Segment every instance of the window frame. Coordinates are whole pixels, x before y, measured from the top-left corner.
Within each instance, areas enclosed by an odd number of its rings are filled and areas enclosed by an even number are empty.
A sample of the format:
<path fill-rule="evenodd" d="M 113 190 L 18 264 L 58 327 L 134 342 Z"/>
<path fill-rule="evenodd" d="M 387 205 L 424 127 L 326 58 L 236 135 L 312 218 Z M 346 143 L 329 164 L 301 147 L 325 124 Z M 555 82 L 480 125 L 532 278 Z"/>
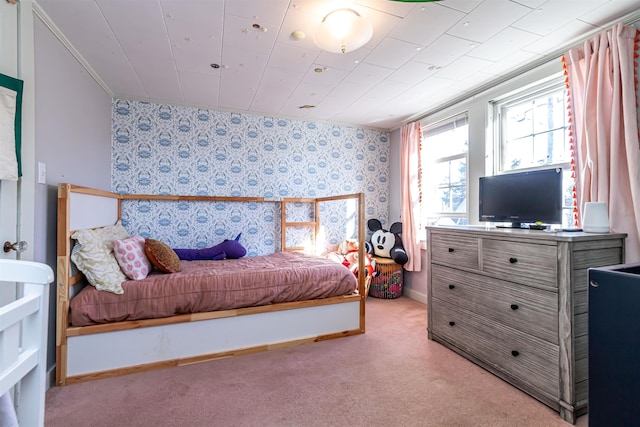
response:
<path fill-rule="evenodd" d="M 488 150 L 494 154 L 486 159 L 491 161 L 487 165 L 486 174 L 499 175 L 509 173 L 539 170 L 555 167 L 562 168 L 563 172 L 570 175 L 572 171 L 571 156 L 564 162 L 552 162 L 534 166 L 511 169 L 505 169 L 503 163 L 505 131 L 503 109 L 529 101 L 542 95 L 560 90 L 564 91 L 566 97 L 566 88 L 562 75 L 557 74 L 548 78 L 520 88 L 504 96 L 489 102 L 489 127 L 493 132 L 493 136 L 488 139 Z M 571 225 L 572 220 L 567 224 L 564 220 L 567 216 L 571 218 L 573 206 L 563 204 L 563 227 Z M 565 121 L 565 132 L 570 127 L 570 123 Z"/>
<path fill-rule="evenodd" d="M 466 110 L 441 119 L 433 123 L 421 125 L 421 148 L 420 152 L 422 168 L 421 179 L 423 187 L 421 191 L 426 192 L 427 182 L 426 168 L 431 167 L 438 164 L 442 164 L 457 160 L 464 159 L 466 163 L 464 181 L 465 195 L 464 208 L 464 212 L 447 212 L 431 210 L 427 208 L 428 199 L 422 198 L 420 207 L 421 217 L 421 227 L 429 225 L 442 219 L 466 220 L 470 224 L 469 180 L 469 147 L 470 143 L 469 124 L 469 111 Z M 462 126 L 467 126 L 467 143 L 465 152 L 456 153 L 437 158 L 429 158 L 428 153 L 422 150 L 428 150 L 427 137 L 428 139 L 428 133 L 440 128 L 450 126 L 454 130 L 462 120 Z M 435 189 L 461 187 L 460 185 L 452 186 L 450 180 L 448 187 L 443 187 L 436 183 L 433 184 Z"/>

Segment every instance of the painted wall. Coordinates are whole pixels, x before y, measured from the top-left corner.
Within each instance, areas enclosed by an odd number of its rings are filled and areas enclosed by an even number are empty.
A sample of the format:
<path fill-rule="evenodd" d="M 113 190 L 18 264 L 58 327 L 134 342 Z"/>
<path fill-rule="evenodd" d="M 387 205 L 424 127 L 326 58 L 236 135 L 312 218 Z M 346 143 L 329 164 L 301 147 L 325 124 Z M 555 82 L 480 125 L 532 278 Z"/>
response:
<path fill-rule="evenodd" d="M 35 161 L 45 163 L 47 172 L 46 184 L 36 184 L 35 211 L 35 235 L 34 244 L 35 260 L 46 263 L 56 271 L 57 184 L 64 182 L 110 190 L 111 155 L 110 151 L 111 131 L 111 99 L 42 22 L 35 17 L 34 23 L 36 102 L 35 113 Z M 51 288 L 50 307 L 48 367 L 52 367 L 55 362 L 55 340 L 56 288 L 54 284 Z"/>
<path fill-rule="evenodd" d="M 320 197 L 361 192 L 365 194 L 366 218 L 378 218 L 386 225 L 388 218 L 389 183 L 389 133 L 369 129 L 177 106 L 120 100 L 113 100 L 112 190 L 125 193 L 197 195 L 254 196 L 275 199 L 290 197 Z M 123 224 L 129 232 L 160 239 L 175 247 L 207 247 L 243 232 L 242 241 L 251 256 L 272 253 L 279 248 L 279 204 L 260 203 L 256 204 L 228 203 L 203 204 L 159 202 L 130 202 L 123 206 Z M 355 213 L 354 208 L 338 203 L 322 209 L 320 217 L 326 219 L 326 244 L 336 245 L 347 237 L 356 237 L 344 227 L 344 211 Z M 310 214 L 302 207 L 294 208 L 287 216 L 291 221 L 306 221 Z M 304 242 L 304 231 L 299 236 L 293 235 L 289 245 L 296 246 Z"/>

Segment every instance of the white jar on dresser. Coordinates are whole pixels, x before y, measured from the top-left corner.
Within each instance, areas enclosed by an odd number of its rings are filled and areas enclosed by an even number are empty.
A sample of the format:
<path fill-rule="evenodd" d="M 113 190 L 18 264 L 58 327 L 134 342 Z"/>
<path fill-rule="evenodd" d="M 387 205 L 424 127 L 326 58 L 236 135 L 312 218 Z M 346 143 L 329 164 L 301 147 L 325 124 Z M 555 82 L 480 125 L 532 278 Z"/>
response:
<path fill-rule="evenodd" d="M 459 226 L 455 227 L 427 227 L 428 259 L 428 337 L 446 346 L 560 412 L 563 419 L 574 424 L 578 415 L 587 412 L 588 380 L 587 350 L 588 268 L 624 263 L 624 234 L 616 233 L 551 232 L 534 230 L 487 228 L 481 226 Z"/>

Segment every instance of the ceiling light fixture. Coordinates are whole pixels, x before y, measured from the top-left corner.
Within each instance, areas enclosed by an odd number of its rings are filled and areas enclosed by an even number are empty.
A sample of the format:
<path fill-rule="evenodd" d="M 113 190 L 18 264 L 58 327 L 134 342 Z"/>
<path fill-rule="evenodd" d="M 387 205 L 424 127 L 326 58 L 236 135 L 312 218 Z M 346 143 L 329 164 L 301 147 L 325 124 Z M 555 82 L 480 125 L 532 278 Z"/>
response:
<path fill-rule="evenodd" d="M 341 8 L 331 12 L 324 17 L 314 35 L 314 40 L 316 45 L 323 50 L 335 53 L 342 53 L 351 52 L 365 45 L 371 38 L 373 34 L 373 29 L 370 23 L 365 20 L 359 13 L 352 9 L 348 8 Z"/>

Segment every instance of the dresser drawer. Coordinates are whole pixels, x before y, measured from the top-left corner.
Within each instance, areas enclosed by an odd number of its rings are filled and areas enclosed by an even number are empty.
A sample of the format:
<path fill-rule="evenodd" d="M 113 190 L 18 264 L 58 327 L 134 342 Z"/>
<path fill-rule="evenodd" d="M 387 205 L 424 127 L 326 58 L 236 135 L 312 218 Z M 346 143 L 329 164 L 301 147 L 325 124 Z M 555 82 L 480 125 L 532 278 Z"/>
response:
<path fill-rule="evenodd" d="M 432 265 L 432 296 L 499 322 L 558 345 L 558 298 L 557 293 L 492 278 L 439 265 Z"/>
<path fill-rule="evenodd" d="M 528 285 L 535 284 L 543 286 L 557 287 L 557 247 L 552 245 L 483 239 L 482 244 L 482 270 L 487 273 L 499 278 Z"/>
<path fill-rule="evenodd" d="M 478 269 L 478 239 L 471 237 L 462 237 L 450 234 L 445 235 L 441 234 L 431 234 L 430 239 L 431 259 L 433 263 L 440 263 L 460 267 L 464 267 L 474 269 Z"/>
<path fill-rule="evenodd" d="M 541 339 L 531 336 L 499 323 L 439 300 L 431 307 L 433 325 L 429 325 L 433 335 L 484 361 L 497 370 L 505 373 L 521 382 L 535 387 L 557 398 L 559 394 L 559 347 Z"/>

